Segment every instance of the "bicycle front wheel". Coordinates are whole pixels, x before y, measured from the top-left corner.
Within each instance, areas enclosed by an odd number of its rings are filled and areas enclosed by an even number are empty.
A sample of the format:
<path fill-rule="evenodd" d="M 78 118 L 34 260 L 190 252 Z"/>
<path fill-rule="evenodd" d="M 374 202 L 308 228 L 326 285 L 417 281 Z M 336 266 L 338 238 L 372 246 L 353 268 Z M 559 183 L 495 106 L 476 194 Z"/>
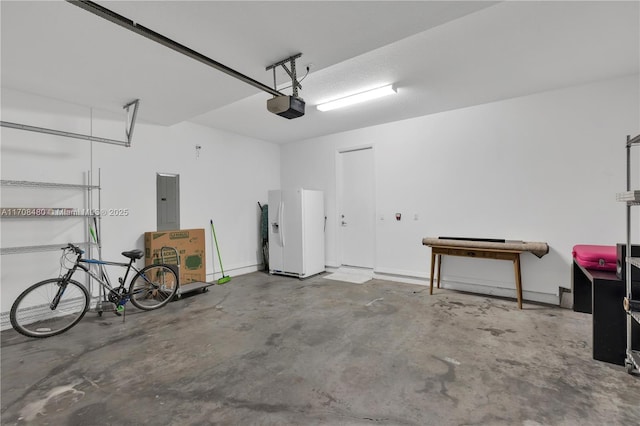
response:
<path fill-rule="evenodd" d="M 62 333 L 69 329 L 79 322 L 85 314 L 89 306 L 89 294 L 85 287 L 76 281 L 70 280 L 66 284 L 62 278 L 55 278 L 36 283 L 20 294 L 12 306 L 10 313 L 10 321 L 14 329 L 18 332 L 29 337 L 42 338 L 48 337 Z"/>
<path fill-rule="evenodd" d="M 174 269 L 166 265 L 149 265 L 142 269 L 132 280 L 129 291 L 130 299 L 131 303 L 138 308 L 144 310 L 151 310 L 159 308 L 165 305 L 171 301 L 175 295 L 178 289 L 178 277 Z"/>

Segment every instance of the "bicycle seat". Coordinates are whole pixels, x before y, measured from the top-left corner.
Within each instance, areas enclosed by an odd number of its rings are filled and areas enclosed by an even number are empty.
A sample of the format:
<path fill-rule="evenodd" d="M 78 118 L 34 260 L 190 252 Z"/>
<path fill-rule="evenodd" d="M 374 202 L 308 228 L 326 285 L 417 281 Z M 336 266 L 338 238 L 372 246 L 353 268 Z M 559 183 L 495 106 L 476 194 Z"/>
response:
<path fill-rule="evenodd" d="M 142 258 L 144 254 L 142 250 L 137 249 L 135 250 L 127 251 L 120 253 L 124 256 L 131 259 L 140 259 Z"/>

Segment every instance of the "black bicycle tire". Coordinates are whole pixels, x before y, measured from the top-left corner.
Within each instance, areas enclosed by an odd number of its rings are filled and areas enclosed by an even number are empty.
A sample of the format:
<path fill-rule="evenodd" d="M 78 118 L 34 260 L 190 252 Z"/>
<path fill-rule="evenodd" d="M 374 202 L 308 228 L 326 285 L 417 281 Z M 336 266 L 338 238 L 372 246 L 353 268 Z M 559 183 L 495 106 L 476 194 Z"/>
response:
<path fill-rule="evenodd" d="M 85 286 L 74 280 L 69 280 L 67 285 L 74 285 L 81 289 L 85 299 L 85 305 L 78 317 L 72 322 L 64 327 L 50 332 L 36 333 L 30 331 L 20 324 L 19 323 L 16 317 L 18 308 L 23 299 L 29 294 L 39 287 L 55 282 L 62 282 L 63 278 L 52 278 L 35 283 L 20 294 L 16 299 L 12 305 L 10 313 L 10 322 L 13 328 L 19 333 L 28 337 L 39 338 L 45 338 L 60 334 L 68 330 L 77 324 L 84 316 L 88 310 L 90 302 L 90 299 L 88 291 Z"/>
<path fill-rule="evenodd" d="M 175 296 L 178 290 L 179 285 L 178 276 L 175 270 L 169 265 L 161 264 L 147 265 L 135 275 L 132 280 L 129 288 L 130 302 L 136 307 L 142 310 L 148 311 L 157 309 L 162 307 L 169 303 Z M 173 275 L 175 284 L 172 288 L 173 290 L 167 298 L 155 305 L 151 306 L 140 304 L 133 295 L 134 288 L 133 288 L 138 278 L 150 270 L 155 268 L 164 268 L 168 272 Z"/>

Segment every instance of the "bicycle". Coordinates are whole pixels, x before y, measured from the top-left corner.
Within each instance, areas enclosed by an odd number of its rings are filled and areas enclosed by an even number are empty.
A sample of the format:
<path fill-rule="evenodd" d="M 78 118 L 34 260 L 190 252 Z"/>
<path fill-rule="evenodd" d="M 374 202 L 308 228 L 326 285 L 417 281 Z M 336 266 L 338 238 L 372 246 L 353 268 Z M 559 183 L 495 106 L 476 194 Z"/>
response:
<path fill-rule="evenodd" d="M 164 306 L 172 300 L 178 290 L 179 282 L 178 276 L 172 265 L 159 264 L 149 265 L 141 269 L 136 268 L 133 263 L 144 256 L 142 250 L 134 250 L 122 252 L 123 256 L 131 260 L 126 263 L 81 258 L 85 251 L 72 244 L 68 244 L 63 250 L 61 258 L 61 269 L 68 269 L 61 277 L 44 280 L 33 285 L 20 294 L 13 304 L 10 313 L 10 322 L 16 331 L 28 337 L 43 338 L 63 333 L 77 324 L 89 309 L 92 297 L 85 286 L 72 278 L 76 271 L 81 270 L 98 282 L 105 290 L 107 302 L 115 303 L 116 313 L 123 312 L 125 304 L 129 301 L 136 307 L 142 310 L 153 310 Z M 116 288 L 110 285 L 109 278 L 104 269 L 105 265 L 116 266 L 126 268 L 125 276 L 118 279 L 120 285 Z M 124 285 L 131 270 L 136 271 L 127 290 Z M 91 265 L 98 265 L 101 277 L 91 270 Z"/>

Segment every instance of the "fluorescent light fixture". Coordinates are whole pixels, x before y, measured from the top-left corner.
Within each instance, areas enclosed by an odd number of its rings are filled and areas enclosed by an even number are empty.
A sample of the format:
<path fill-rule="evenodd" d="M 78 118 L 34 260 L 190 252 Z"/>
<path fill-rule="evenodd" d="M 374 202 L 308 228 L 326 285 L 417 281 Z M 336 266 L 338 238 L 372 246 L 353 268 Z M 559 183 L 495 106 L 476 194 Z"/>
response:
<path fill-rule="evenodd" d="M 321 111 L 327 111 L 371 100 L 392 94 L 398 93 L 392 84 L 373 89 L 363 92 L 341 98 L 323 103 L 317 105 L 317 109 Z"/>

